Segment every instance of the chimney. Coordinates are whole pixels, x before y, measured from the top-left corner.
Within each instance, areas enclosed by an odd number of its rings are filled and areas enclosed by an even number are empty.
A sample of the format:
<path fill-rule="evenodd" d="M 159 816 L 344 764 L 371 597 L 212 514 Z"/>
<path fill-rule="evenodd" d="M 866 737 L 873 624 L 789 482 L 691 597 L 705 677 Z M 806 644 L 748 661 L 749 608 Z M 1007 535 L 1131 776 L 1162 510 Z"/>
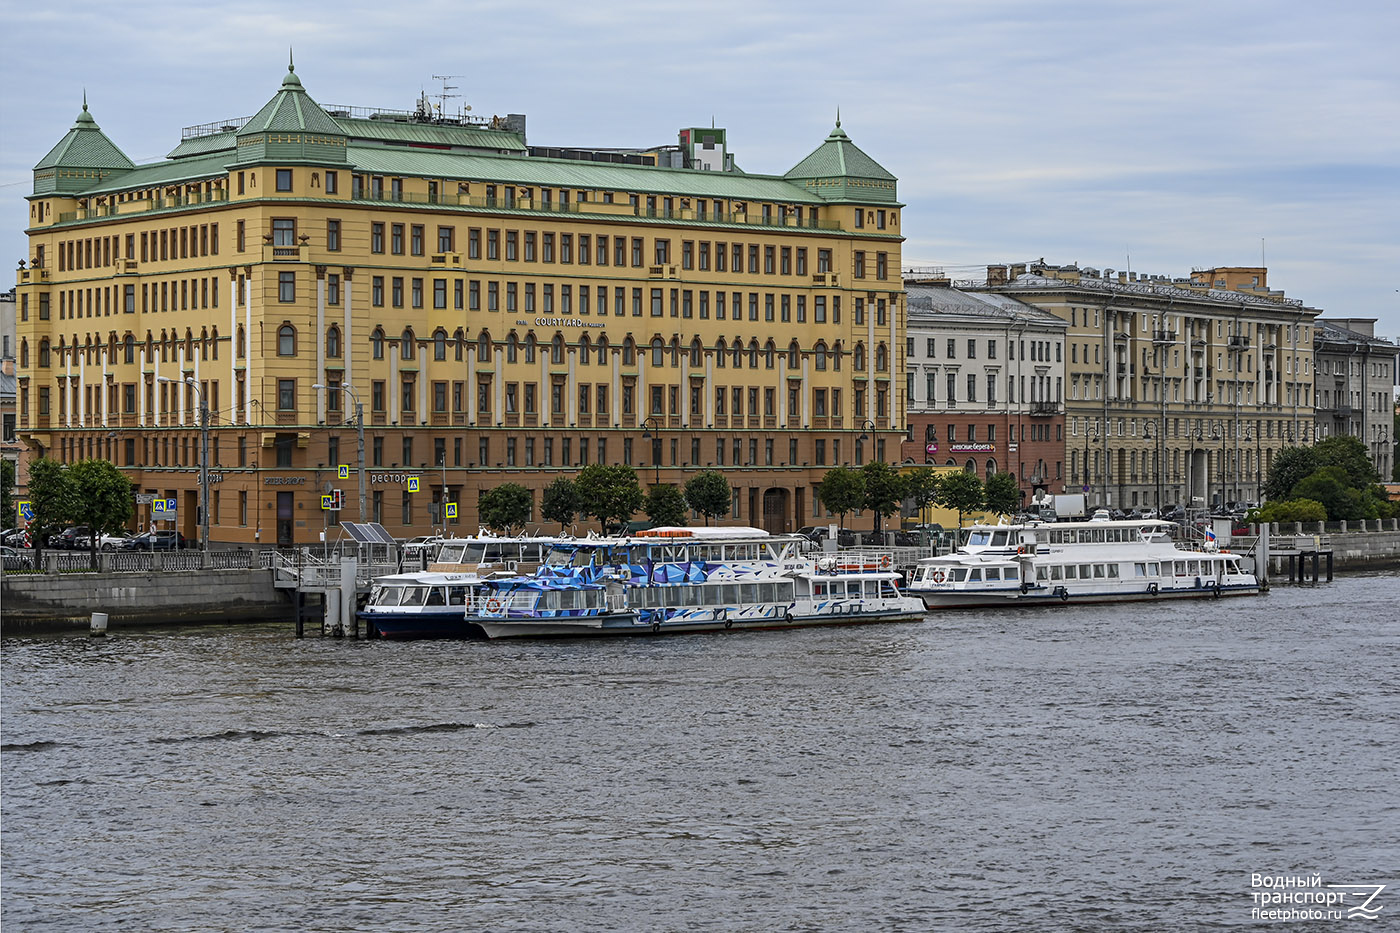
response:
<path fill-rule="evenodd" d="M 987 265 L 987 277 L 986 284 L 990 287 L 1004 285 L 1007 283 L 1007 267 L 1004 265 Z"/>

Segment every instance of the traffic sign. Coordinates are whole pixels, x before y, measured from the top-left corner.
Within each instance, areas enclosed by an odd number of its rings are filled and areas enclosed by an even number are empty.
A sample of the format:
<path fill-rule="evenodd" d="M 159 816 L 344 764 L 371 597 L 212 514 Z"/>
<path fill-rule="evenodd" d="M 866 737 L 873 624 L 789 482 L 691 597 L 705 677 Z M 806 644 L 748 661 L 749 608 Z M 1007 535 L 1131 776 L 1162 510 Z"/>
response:
<path fill-rule="evenodd" d="M 333 496 L 330 494 L 324 494 L 320 497 L 321 501 L 321 510 L 331 510 L 333 507 Z"/>
<path fill-rule="evenodd" d="M 338 511 L 343 508 L 343 494 L 341 490 L 337 489 L 333 489 L 330 493 L 321 495 L 321 506 L 322 510 Z"/>
<path fill-rule="evenodd" d="M 32 502 L 28 500 L 21 500 L 17 503 L 20 516 L 26 524 L 32 522 L 34 518 L 34 512 Z"/>
<path fill-rule="evenodd" d="M 419 491 L 419 477 L 413 476 L 407 478 L 407 492 L 415 492 Z"/>
<path fill-rule="evenodd" d="M 155 495 L 150 493 L 137 493 L 135 496 L 135 504 L 140 505 L 151 505 L 155 500 Z"/>
<path fill-rule="evenodd" d="M 167 500 L 163 498 L 157 498 L 152 500 L 151 505 L 153 514 L 163 514 L 166 510 L 166 506 Z"/>
<path fill-rule="evenodd" d="M 450 520 L 455 520 L 458 516 L 458 507 L 456 502 L 448 502 L 446 505 L 446 518 Z"/>
<path fill-rule="evenodd" d="M 340 464 L 338 467 L 338 479 L 349 479 L 350 469 L 348 464 Z"/>

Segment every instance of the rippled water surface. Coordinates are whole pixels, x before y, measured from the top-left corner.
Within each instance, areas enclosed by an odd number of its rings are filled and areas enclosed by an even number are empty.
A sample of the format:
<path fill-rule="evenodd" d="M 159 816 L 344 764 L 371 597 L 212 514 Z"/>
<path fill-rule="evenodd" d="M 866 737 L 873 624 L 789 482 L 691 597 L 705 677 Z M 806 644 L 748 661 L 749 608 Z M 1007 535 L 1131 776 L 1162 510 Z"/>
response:
<path fill-rule="evenodd" d="M 8 930 L 646 930 L 1190 929 L 1250 924 L 1250 873 L 1319 872 L 1326 881 L 1400 883 L 1400 577 L 1376 574 L 1251 598 L 1184 604 L 934 614 L 921 624 L 596 641 L 396 643 L 293 639 L 291 625 L 116 632 L 105 641 L 78 637 L 7 638 L 3 644 L 3 921 Z M 1400 914 L 1400 888 L 1384 893 L 1385 915 Z"/>

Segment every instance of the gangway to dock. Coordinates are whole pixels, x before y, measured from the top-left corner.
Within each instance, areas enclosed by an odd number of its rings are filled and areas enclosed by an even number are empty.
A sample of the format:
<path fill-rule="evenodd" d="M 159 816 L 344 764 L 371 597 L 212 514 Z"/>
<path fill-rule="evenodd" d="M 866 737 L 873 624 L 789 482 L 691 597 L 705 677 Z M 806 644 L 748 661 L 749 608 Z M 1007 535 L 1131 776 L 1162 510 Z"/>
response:
<path fill-rule="evenodd" d="M 358 609 L 368 597 L 374 578 L 401 571 L 398 544 L 379 523 L 347 523 L 337 526 L 351 537 L 320 547 L 304 547 L 292 552 L 266 552 L 264 565 L 273 573 L 274 587 L 293 591 L 296 608 L 296 635 L 302 638 L 306 617 L 314 614 L 319 604 L 323 634 L 358 636 Z M 309 607 L 308 596 L 317 597 Z"/>

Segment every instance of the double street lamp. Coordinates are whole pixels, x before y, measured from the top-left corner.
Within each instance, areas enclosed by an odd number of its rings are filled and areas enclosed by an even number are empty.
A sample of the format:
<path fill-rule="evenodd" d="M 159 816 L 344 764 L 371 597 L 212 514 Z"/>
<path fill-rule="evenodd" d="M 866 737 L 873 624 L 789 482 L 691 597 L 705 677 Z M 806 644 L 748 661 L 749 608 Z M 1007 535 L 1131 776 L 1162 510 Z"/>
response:
<path fill-rule="evenodd" d="M 206 396 L 198 381 L 192 376 L 187 376 L 181 381 L 162 376 L 157 378 L 159 382 L 176 384 L 182 381 L 187 386 L 193 389 L 199 399 L 199 417 L 201 432 L 201 443 L 199 468 L 200 500 L 201 549 L 206 552 L 209 547 L 209 411 Z"/>
<path fill-rule="evenodd" d="M 355 405 L 355 421 L 357 433 L 357 459 L 359 494 L 359 519 L 362 524 L 366 521 L 366 486 L 363 406 L 353 388 L 347 383 L 328 385 L 319 383 L 312 386 L 313 390 L 338 390 L 348 393 Z"/>

